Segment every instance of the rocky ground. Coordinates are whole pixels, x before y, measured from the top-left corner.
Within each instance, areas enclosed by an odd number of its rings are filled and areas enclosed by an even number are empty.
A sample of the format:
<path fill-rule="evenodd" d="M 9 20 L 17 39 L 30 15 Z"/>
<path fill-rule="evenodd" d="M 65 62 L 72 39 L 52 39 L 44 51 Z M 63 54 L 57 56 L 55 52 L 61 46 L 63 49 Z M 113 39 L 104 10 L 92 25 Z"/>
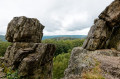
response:
<path fill-rule="evenodd" d="M 119 51 L 109 49 L 103 50 L 89 51 L 80 47 L 75 47 L 77 48 L 74 48 L 71 54 L 71 56 L 70 60 L 69 65 L 65 72 L 65 78 L 63 79 L 120 79 L 120 52 L 117 52 Z"/>

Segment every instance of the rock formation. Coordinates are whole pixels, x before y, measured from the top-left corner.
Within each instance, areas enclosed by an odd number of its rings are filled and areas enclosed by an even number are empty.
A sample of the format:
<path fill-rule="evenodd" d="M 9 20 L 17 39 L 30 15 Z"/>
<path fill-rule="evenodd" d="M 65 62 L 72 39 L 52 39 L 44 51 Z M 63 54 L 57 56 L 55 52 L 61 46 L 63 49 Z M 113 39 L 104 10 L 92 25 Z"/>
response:
<path fill-rule="evenodd" d="M 112 2 L 112 4 L 107 7 L 99 16 L 99 18 L 95 20 L 94 25 L 92 26 L 90 31 L 89 31 L 87 39 L 84 43 L 83 47 L 84 49 L 93 50 L 105 48 L 109 48 L 106 46 L 111 45 L 111 42 L 108 42 L 115 38 L 115 42 L 116 40 L 118 44 L 120 39 L 118 38 L 120 37 L 114 37 L 117 36 L 113 34 L 116 34 L 113 32 L 117 31 L 115 30 L 120 28 L 120 26 L 119 28 L 120 24 L 120 0 L 114 0 L 116 1 Z M 118 46 L 119 48 L 119 45 L 115 46 L 117 45 L 113 46 L 115 45 L 111 46 L 108 47 L 110 48 L 116 48 L 116 50 Z M 118 31 L 117 34 L 119 34 Z M 114 44 L 113 42 L 112 44 Z"/>
<path fill-rule="evenodd" d="M 21 17 L 17 17 L 13 18 L 13 20 L 8 24 L 8 28 L 7 30 L 6 39 L 10 42 L 12 42 L 12 45 L 8 47 L 4 56 L 4 60 L 3 62 L 5 66 L 10 67 L 14 70 L 16 70 L 17 69 L 19 74 L 22 78 L 33 79 L 52 79 L 52 74 L 53 60 L 55 49 L 55 45 L 51 44 L 46 44 L 40 43 L 43 35 L 42 31 L 43 31 L 44 26 L 41 24 L 40 24 L 38 20 L 33 18 L 28 18 L 23 16 Z"/>
<path fill-rule="evenodd" d="M 10 42 L 27 42 L 40 43 L 43 35 L 42 30 L 43 32 L 44 26 L 38 22 L 40 21 L 34 18 L 27 18 L 23 16 L 24 17 L 14 17 L 12 21 L 11 19 L 11 21 L 8 25 L 7 33 L 6 36 L 6 40 L 8 40 Z"/>
<path fill-rule="evenodd" d="M 91 28 L 88 34 L 88 36 L 84 43 L 82 47 L 77 47 L 72 50 L 71 56 L 68 68 L 66 69 L 64 73 L 65 75 L 64 79 L 120 79 L 120 0 L 115 0 L 100 14 L 98 19 L 95 19 L 94 24 Z"/>

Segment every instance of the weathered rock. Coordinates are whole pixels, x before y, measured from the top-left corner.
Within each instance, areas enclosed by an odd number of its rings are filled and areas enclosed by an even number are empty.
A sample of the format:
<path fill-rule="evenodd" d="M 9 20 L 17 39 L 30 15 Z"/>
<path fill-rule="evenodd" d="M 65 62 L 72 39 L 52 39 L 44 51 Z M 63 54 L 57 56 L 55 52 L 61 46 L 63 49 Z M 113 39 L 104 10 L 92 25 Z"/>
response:
<path fill-rule="evenodd" d="M 52 68 L 53 64 L 52 66 L 53 63 L 52 58 L 53 60 L 55 50 L 55 46 L 53 44 L 49 44 L 35 43 L 26 43 L 20 42 L 22 43 L 16 42 L 18 43 L 14 43 L 10 46 L 8 48 L 5 54 L 5 61 L 4 59 L 5 63 L 4 64 L 8 67 L 12 67 L 14 69 L 18 69 L 20 77 L 21 76 L 26 77 L 30 79 L 36 79 L 34 78 L 41 79 L 52 79 Z"/>
<path fill-rule="evenodd" d="M 119 23 L 120 25 L 120 18 L 119 20 L 120 16 L 120 0 L 114 0 L 114 2 L 111 2 L 113 3 L 109 5 L 99 16 L 99 18 L 105 20 L 107 23 L 107 25 L 113 27 L 118 25 Z"/>
<path fill-rule="evenodd" d="M 112 32 L 112 34 L 109 40 L 108 39 L 108 43 L 107 48 L 115 48 L 115 49 L 120 51 L 120 27 L 115 27 Z"/>
<path fill-rule="evenodd" d="M 8 40 L 10 42 L 29 42 L 40 43 L 43 35 L 42 31 L 43 33 L 44 26 L 41 24 L 40 23 L 37 19 L 33 18 L 28 18 L 23 16 L 21 17 L 14 17 L 12 21 L 11 19 L 11 21 L 8 25 L 6 36 L 6 40 Z"/>
<path fill-rule="evenodd" d="M 109 38 L 112 32 L 112 29 L 110 28 L 106 25 L 106 21 L 105 21 L 101 19 L 97 19 L 95 22 L 95 23 L 91 28 L 88 34 L 88 36 L 83 45 L 83 48 L 90 50 L 100 49 L 105 48 L 106 44 L 106 42 Z"/>
<path fill-rule="evenodd" d="M 95 61 L 91 58 L 88 58 L 87 55 L 88 55 L 88 51 L 82 48 L 78 47 L 77 47 L 72 50 L 70 59 L 68 67 L 65 71 L 64 74 L 65 74 L 65 78 L 63 79 L 68 79 L 72 77 L 73 76 L 77 76 L 75 78 L 72 79 L 75 79 L 77 77 L 79 77 L 81 78 L 81 74 L 83 70 L 84 69 L 88 67 L 86 66 L 88 66 L 90 62 Z M 93 64 L 94 66 L 94 63 L 90 63 Z"/>
<path fill-rule="evenodd" d="M 93 76 L 98 76 L 93 72 L 90 71 L 93 69 L 95 69 L 96 66 L 100 68 L 96 68 L 101 70 L 100 71 L 95 73 L 99 73 L 103 78 L 108 79 L 119 79 L 120 77 L 120 55 L 119 57 L 120 52 L 116 50 L 107 49 L 101 50 L 91 51 L 78 47 L 77 47 L 73 49 L 71 54 L 70 61 L 68 67 L 65 71 L 64 73 L 65 75 L 64 79 L 84 79 L 84 75 L 82 74 L 86 74 L 91 75 L 92 79 L 93 78 L 91 74 L 95 75 Z M 95 78 L 98 79 L 99 79 L 99 75 L 98 77 Z M 88 73 L 86 72 L 90 72 L 90 74 Z M 86 77 L 86 78 L 90 79 L 87 77 Z"/>
<path fill-rule="evenodd" d="M 120 79 L 120 0 L 115 0 L 100 14 L 99 18 L 94 21 L 94 25 L 91 28 L 88 34 L 88 36 L 84 43 L 82 47 L 84 48 L 80 48 L 78 47 L 73 49 L 71 55 L 68 67 L 65 71 L 64 73 L 65 77 L 62 79 Z"/>
<path fill-rule="evenodd" d="M 107 48 L 112 48 L 119 49 L 119 44 L 120 44 L 119 42 L 120 38 L 117 36 L 119 36 L 118 32 L 119 34 L 119 30 L 118 29 L 114 29 L 120 27 L 120 18 L 119 20 L 120 16 L 120 0 L 115 0 L 115 1 L 110 4 L 112 5 L 110 5 L 102 12 L 97 20 L 95 20 L 94 24 L 91 28 L 91 29 L 88 34 L 87 40 L 84 42 L 83 47 L 84 49 L 93 50 Z M 114 45 L 112 45 L 114 41 L 116 41 Z M 115 35 L 116 33 L 117 35 Z M 108 46 L 109 45 L 111 46 Z"/>
<path fill-rule="evenodd" d="M 55 45 L 51 44 L 46 44 L 40 43 L 43 35 L 42 31 L 44 27 L 42 24 L 40 24 L 38 20 L 33 18 L 27 18 L 23 16 L 24 17 L 17 17 L 13 18 L 13 20 L 8 24 L 7 35 L 6 33 L 6 38 L 9 42 L 13 42 L 7 49 L 5 55 L 4 54 L 4 59 L 3 63 L 6 67 L 13 68 L 11 69 L 16 70 L 17 68 L 20 77 L 24 79 L 52 79 L 52 72 L 53 64 L 53 60 L 55 49 Z"/>
<path fill-rule="evenodd" d="M 19 67 L 19 72 L 21 73 L 18 73 L 22 76 L 27 76 L 28 74 L 28 78 L 31 79 L 35 78 L 36 79 L 52 79 L 52 70 L 53 64 L 52 66 L 53 62 L 52 60 L 54 55 L 53 53 L 55 50 L 55 46 L 51 44 L 39 44 L 37 48 L 36 49 L 36 53 L 34 53 L 27 56 L 29 57 L 24 58 Z M 35 75 L 32 75 L 33 74 Z"/>

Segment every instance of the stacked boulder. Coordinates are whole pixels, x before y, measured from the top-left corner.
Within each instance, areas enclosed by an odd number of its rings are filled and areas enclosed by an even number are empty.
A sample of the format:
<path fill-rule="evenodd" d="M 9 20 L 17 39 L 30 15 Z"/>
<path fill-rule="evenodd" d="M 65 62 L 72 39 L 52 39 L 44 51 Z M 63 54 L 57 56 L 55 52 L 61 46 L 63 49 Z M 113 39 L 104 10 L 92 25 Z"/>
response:
<path fill-rule="evenodd" d="M 33 79 L 52 79 L 52 74 L 53 60 L 55 49 L 55 45 L 51 44 L 45 44 L 41 43 L 41 38 L 42 40 L 44 26 L 41 24 L 40 23 L 37 19 L 33 18 L 28 18 L 24 16 L 20 16 L 22 17 L 14 17 L 8 25 L 7 31 L 6 38 L 9 42 L 13 42 L 11 43 L 13 44 L 8 47 L 4 56 L 4 65 L 8 67 L 10 67 L 14 70 L 16 70 L 17 69 L 19 74 L 22 78 Z"/>
<path fill-rule="evenodd" d="M 64 79 L 120 79 L 120 0 L 115 0 L 100 14 L 98 19 L 95 19 L 94 24 L 91 28 L 88 34 L 88 36 L 84 43 L 82 47 L 77 47 L 73 49 L 71 54 L 70 61 L 68 67 L 65 71 L 64 73 L 65 75 Z"/>

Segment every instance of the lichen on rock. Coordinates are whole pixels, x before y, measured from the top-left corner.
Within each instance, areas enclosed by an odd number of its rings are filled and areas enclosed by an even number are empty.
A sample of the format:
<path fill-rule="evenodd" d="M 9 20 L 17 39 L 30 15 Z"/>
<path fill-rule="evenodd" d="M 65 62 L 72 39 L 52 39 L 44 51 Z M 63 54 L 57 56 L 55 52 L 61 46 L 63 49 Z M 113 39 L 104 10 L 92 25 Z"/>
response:
<path fill-rule="evenodd" d="M 40 24 L 39 20 L 38 20 L 34 18 L 28 18 L 24 16 L 20 16 L 22 17 L 14 17 L 8 25 L 6 36 L 6 40 L 8 40 L 8 41 L 13 43 L 8 47 L 4 56 L 4 60 L 3 62 L 6 67 L 11 67 L 13 71 L 14 70 L 18 70 L 19 76 L 23 78 L 32 79 L 52 79 L 52 74 L 53 60 L 55 49 L 55 45 L 51 44 L 45 44 L 41 43 L 41 38 L 42 40 L 44 26 L 41 24 Z"/>

